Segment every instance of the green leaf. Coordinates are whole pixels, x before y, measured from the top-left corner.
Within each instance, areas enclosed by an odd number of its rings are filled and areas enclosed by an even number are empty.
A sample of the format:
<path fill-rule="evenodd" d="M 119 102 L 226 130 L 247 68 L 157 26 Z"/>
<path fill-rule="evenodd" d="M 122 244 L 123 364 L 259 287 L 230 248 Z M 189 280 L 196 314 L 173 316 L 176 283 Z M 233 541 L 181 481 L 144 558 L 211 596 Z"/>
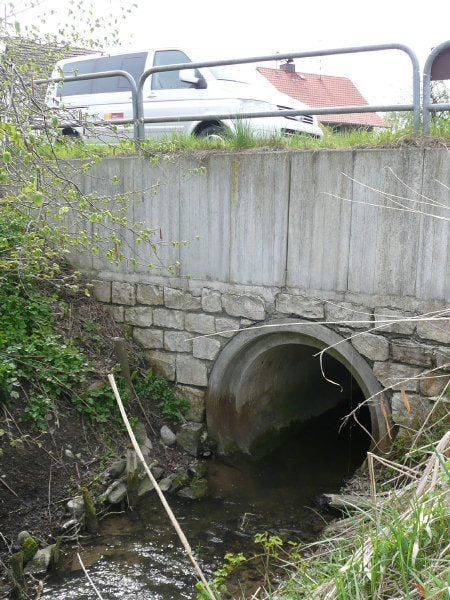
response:
<path fill-rule="evenodd" d="M 43 192 L 37 191 L 35 192 L 34 192 L 32 196 L 32 200 L 35 206 L 40 207 L 43 205 L 44 197 L 42 193 Z"/>

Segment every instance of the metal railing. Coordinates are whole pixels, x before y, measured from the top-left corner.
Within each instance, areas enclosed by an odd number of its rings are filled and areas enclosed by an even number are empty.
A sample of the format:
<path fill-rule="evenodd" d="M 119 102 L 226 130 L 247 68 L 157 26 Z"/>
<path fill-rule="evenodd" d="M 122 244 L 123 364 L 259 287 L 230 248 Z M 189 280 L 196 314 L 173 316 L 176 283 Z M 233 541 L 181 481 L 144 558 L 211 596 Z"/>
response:
<path fill-rule="evenodd" d="M 339 106 L 316 108 L 309 108 L 301 110 L 285 110 L 239 113 L 238 117 L 244 119 L 309 115 L 318 115 L 408 111 L 413 112 L 413 122 L 415 134 L 420 134 L 421 117 L 420 74 L 419 62 L 416 55 L 409 47 L 402 44 L 394 43 L 390 44 L 372 45 L 293 53 L 278 54 L 222 60 L 184 63 L 152 67 L 144 72 L 137 83 L 129 72 L 119 70 L 47 79 L 34 80 L 34 84 L 44 84 L 85 80 L 120 76 L 126 78 L 130 85 L 132 108 L 132 119 L 116 119 L 95 121 L 91 125 L 123 125 L 132 124 L 134 128 L 134 139 L 137 146 L 145 139 L 145 123 L 172 123 L 193 121 L 214 120 L 235 119 L 237 115 L 229 113 L 184 115 L 161 117 L 145 117 L 143 91 L 145 81 L 154 73 L 197 69 L 220 66 L 224 66 L 303 58 L 395 50 L 405 53 L 410 58 L 412 69 L 412 103 L 406 104 Z M 450 41 L 435 48 L 428 58 L 423 73 L 424 88 L 423 93 L 423 114 L 424 132 L 429 132 L 430 111 L 450 110 L 450 104 L 430 104 L 430 76 L 432 64 L 438 53 L 450 45 Z M 77 127 L 80 123 L 66 123 L 65 126 Z"/>
<path fill-rule="evenodd" d="M 422 107 L 423 121 L 423 131 L 427 136 L 430 132 L 431 112 L 450 110 L 450 103 L 431 103 L 431 72 L 434 61 L 442 52 L 450 48 L 450 40 L 435 47 L 426 60 L 423 71 L 423 103 Z"/>

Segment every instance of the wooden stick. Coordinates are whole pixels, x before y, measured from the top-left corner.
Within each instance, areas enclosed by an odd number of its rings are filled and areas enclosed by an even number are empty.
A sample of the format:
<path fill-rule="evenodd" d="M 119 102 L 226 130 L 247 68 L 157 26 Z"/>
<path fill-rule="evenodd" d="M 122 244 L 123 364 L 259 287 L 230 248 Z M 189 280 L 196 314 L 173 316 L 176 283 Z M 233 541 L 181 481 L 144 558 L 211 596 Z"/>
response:
<path fill-rule="evenodd" d="M 18 494 L 8 485 L 4 479 L 0 477 L 0 481 L 12 494 L 18 498 L 19 498 Z"/>
<path fill-rule="evenodd" d="M 100 593 L 97 589 L 91 578 L 88 573 L 83 563 L 79 553 L 77 553 L 77 557 L 80 564 L 84 573 L 97 595 L 100 600 L 104 600 L 103 599 Z"/>
<path fill-rule="evenodd" d="M 131 441 L 137 455 L 142 463 L 149 478 L 155 489 L 184 548 L 207 592 L 212 600 L 216 599 L 193 554 L 190 545 L 168 503 L 162 491 L 150 470 L 146 462 L 132 430 L 128 419 L 113 375 L 108 373 L 108 379 L 113 390 L 122 418 L 124 422 Z"/>

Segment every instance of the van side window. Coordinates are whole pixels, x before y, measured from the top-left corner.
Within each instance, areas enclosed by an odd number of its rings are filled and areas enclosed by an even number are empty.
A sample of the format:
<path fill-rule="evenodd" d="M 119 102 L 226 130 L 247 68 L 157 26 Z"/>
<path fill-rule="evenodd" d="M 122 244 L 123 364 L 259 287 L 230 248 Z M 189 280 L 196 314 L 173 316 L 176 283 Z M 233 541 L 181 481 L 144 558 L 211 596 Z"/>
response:
<path fill-rule="evenodd" d="M 180 71 L 170 71 L 166 72 L 154 73 L 152 76 L 151 89 L 155 90 L 166 89 L 173 89 L 190 88 L 195 87 L 194 85 L 180 80 Z M 161 66 L 175 64 L 187 63 L 191 62 L 187 55 L 178 50 L 170 50 L 166 51 L 156 51 L 153 66 Z M 199 71 L 196 71 L 196 75 L 200 77 Z"/>
<path fill-rule="evenodd" d="M 137 82 L 145 67 L 146 53 L 127 54 L 115 56 L 108 56 L 92 59 L 86 59 L 73 62 L 64 65 L 64 75 L 70 76 L 74 75 L 100 72 L 116 70 L 123 70 L 129 72 Z M 122 77 L 105 78 L 71 82 L 67 82 L 58 85 L 57 96 L 68 96 L 103 93 L 122 92 L 130 91 L 130 87 L 127 80 Z"/>

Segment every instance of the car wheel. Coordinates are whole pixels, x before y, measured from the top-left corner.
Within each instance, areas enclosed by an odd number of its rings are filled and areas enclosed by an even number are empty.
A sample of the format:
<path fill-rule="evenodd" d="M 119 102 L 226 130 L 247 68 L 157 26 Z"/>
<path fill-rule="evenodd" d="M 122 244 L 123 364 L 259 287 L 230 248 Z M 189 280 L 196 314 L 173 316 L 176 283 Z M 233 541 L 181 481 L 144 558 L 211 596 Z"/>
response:
<path fill-rule="evenodd" d="M 226 136 L 224 128 L 222 126 L 214 124 L 210 124 L 212 125 L 208 125 L 202 129 L 200 131 L 197 135 L 198 137 L 205 138 L 221 140 L 224 140 Z"/>

